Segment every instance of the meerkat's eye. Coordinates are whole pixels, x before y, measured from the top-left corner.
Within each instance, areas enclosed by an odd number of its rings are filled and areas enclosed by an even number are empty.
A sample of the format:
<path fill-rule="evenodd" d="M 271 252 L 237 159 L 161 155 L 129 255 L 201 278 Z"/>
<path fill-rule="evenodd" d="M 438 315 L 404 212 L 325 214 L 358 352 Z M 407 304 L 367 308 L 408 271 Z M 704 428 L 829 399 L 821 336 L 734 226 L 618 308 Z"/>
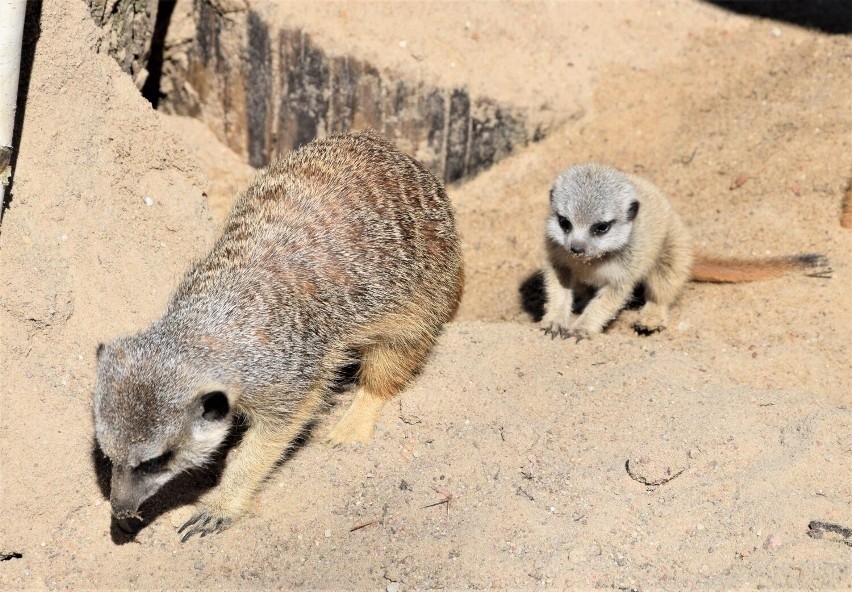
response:
<path fill-rule="evenodd" d="M 557 215 L 559 225 L 564 232 L 570 232 L 572 228 L 571 222 L 566 218 L 560 215 Z"/>
<path fill-rule="evenodd" d="M 594 224 L 591 228 L 593 234 L 599 236 L 605 234 L 610 228 L 613 222 L 602 222 Z"/>
<path fill-rule="evenodd" d="M 133 470 L 136 472 L 149 474 L 158 473 L 165 469 L 168 463 L 171 459 L 173 455 L 173 451 L 168 451 L 160 455 L 145 461 L 136 466 Z"/>

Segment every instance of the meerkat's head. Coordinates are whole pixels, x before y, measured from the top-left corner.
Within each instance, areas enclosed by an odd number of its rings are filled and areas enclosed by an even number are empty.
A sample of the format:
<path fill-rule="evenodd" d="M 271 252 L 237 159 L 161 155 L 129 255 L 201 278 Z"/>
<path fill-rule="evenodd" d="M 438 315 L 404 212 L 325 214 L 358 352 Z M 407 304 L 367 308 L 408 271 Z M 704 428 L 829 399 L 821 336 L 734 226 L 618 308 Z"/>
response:
<path fill-rule="evenodd" d="M 112 472 L 110 501 L 112 512 L 124 529 L 129 519 L 137 518 L 140 505 L 173 477 L 185 470 L 207 464 L 228 435 L 232 420 L 232 395 L 226 386 L 206 380 L 203 374 L 204 363 L 166 340 L 159 340 L 149 332 L 121 339 L 98 347 L 98 370 L 93 406 L 96 437 L 101 450 L 111 460 Z"/>
<path fill-rule="evenodd" d="M 613 168 L 592 164 L 571 166 L 556 179 L 550 193 L 551 212 L 547 225 L 547 236 L 571 255 L 581 260 L 590 261 L 621 250 L 627 245 L 630 239 L 633 223 L 638 213 L 639 203 L 636 189 L 627 176 Z"/>

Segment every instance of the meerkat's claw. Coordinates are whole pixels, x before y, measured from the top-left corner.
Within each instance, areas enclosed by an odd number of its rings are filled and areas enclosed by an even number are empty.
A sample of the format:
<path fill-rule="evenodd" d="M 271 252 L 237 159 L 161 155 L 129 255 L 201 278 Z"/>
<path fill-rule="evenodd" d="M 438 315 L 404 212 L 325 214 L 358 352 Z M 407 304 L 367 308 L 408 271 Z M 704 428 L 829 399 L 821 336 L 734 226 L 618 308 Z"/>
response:
<path fill-rule="evenodd" d="M 546 336 L 550 336 L 552 341 L 557 337 L 564 339 L 568 337 L 568 330 L 556 323 L 552 323 L 548 325 L 540 328 L 540 329 Z"/>
<path fill-rule="evenodd" d="M 573 337 L 575 340 L 575 344 L 577 344 L 584 340 L 591 340 L 591 334 L 584 329 L 574 329 L 569 331 L 568 330 L 566 337 Z"/>
<path fill-rule="evenodd" d="M 208 534 L 213 534 L 224 531 L 230 525 L 231 519 L 223 516 L 212 516 L 207 510 L 198 513 L 185 522 L 178 531 L 178 534 L 182 534 L 185 529 L 189 529 L 181 538 L 181 543 L 185 542 L 197 533 L 201 539 Z"/>
<path fill-rule="evenodd" d="M 649 336 L 660 332 L 664 330 L 665 326 L 651 326 L 645 325 L 638 323 L 633 324 L 634 331 L 639 335 L 644 336 Z"/>

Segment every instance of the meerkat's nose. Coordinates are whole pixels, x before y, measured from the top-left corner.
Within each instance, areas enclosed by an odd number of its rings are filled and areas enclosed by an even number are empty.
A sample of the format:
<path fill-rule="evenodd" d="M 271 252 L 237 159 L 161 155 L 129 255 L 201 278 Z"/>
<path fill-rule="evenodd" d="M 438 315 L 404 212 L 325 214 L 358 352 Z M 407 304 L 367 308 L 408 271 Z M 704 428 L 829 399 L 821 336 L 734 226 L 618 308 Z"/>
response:
<path fill-rule="evenodd" d="M 585 254 L 586 250 L 584 246 L 584 245 L 576 243 L 572 243 L 570 247 L 570 249 L 572 253 L 577 255 L 581 255 Z"/>

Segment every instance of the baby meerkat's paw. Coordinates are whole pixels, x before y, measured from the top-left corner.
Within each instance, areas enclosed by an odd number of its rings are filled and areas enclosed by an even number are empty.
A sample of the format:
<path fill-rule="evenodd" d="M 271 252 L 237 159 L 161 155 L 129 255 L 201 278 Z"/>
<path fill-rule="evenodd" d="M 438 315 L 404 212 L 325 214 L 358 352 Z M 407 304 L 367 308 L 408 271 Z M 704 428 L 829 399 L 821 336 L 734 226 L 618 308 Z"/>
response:
<path fill-rule="evenodd" d="M 554 321 L 543 321 L 540 325 L 540 329 L 545 335 L 549 335 L 553 340 L 557 337 L 564 339 L 568 337 L 569 331 L 566 327 L 559 323 Z"/>
<path fill-rule="evenodd" d="M 636 333 L 643 336 L 647 336 L 663 331 L 665 328 L 665 326 L 659 325 L 649 325 L 637 322 L 632 325 L 632 326 Z"/>
<path fill-rule="evenodd" d="M 632 323 L 632 326 L 639 335 L 648 336 L 666 329 L 667 319 L 667 311 L 665 307 L 652 303 L 647 303 L 638 313 L 635 319 Z"/>
<path fill-rule="evenodd" d="M 590 340 L 593 338 L 594 332 L 590 331 L 587 329 L 580 327 L 574 327 L 567 332 L 566 338 L 570 337 L 575 339 L 575 343 L 579 343 L 584 340 Z"/>
<path fill-rule="evenodd" d="M 569 329 L 571 322 L 571 314 L 566 314 L 562 311 L 557 312 L 548 310 L 544 317 L 540 323 L 540 329 L 546 336 L 550 336 L 552 340 L 558 337 L 564 339 L 569 336 Z"/>

